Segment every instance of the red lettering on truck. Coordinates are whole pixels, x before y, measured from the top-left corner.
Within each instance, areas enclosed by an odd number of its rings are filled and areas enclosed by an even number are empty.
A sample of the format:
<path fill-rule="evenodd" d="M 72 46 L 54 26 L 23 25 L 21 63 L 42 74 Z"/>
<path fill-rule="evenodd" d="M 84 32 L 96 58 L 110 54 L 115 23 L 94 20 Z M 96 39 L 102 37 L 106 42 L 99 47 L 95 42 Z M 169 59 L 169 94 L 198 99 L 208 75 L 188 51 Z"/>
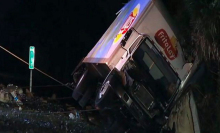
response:
<path fill-rule="evenodd" d="M 163 48 L 166 55 L 170 60 L 173 60 L 177 57 L 178 53 L 177 49 L 175 48 L 171 42 L 171 41 L 167 33 L 164 29 L 160 29 L 160 30 L 156 32 L 155 37 L 155 39 L 159 45 Z"/>

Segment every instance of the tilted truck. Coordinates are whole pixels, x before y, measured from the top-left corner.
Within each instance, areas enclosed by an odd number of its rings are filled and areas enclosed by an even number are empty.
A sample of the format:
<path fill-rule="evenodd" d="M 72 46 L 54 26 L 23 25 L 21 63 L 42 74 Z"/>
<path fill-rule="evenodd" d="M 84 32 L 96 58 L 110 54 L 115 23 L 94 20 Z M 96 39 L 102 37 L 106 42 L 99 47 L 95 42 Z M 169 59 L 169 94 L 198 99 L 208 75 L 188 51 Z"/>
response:
<path fill-rule="evenodd" d="M 159 128 L 156 125 L 160 126 L 169 114 L 172 105 L 180 95 L 189 82 L 189 78 L 193 71 L 193 63 L 186 63 L 180 43 L 180 36 L 177 29 L 173 24 L 169 16 L 162 3 L 157 0 L 131 0 L 119 11 L 117 17 L 108 29 L 86 57 L 82 59 L 82 60 L 73 72 L 73 76 L 76 86 L 72 95 L 75 100 L 77 100 L 82 107 L 89 105 L 104 112 L 111 112 L 103 117 L 116 116 L 114 119 L 127 119 L 127 121 L 134 121 L 145 130 L 155 131 Z"/>

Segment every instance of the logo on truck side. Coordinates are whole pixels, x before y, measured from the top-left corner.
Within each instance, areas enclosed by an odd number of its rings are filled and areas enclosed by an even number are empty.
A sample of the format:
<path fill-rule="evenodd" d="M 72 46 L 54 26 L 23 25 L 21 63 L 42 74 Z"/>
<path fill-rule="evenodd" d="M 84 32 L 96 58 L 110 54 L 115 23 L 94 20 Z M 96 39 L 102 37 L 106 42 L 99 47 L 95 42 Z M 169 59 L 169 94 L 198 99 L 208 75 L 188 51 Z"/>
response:
<path fill-rule="evenodd" d="M 114 44 L 121 40 L 122 38 L 127 32 L 130 28 L 137 16 L 139 12 L 140 6 L 140 4 L 138 4 L 131 13 L 125 22 L 117 35 L 114 40 L 113 44 Z"/>
<path fill-rule="evenodd" d="M 159 45 L 163 48 L 166 55 L 170 60 L 174 60 L 177 56 L 178 55 L 178 51 L 176 45 L 177 42 L 175 37 L 174 36 L 170 39 L 167 33 L 164 29 L 160 29 L 160 30 L 156 32 L 155 37 L 155 39 Z"/>

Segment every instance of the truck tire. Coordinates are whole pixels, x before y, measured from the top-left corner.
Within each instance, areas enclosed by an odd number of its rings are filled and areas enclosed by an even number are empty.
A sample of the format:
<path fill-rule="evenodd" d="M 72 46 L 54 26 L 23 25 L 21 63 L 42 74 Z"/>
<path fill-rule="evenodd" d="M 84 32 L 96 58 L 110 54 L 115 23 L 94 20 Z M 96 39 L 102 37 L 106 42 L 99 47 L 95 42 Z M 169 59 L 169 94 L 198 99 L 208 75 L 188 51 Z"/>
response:
<path fill-rule="evenodd" d="M 94 79 L 90 73 L 89 73 L 87 69 L 82 75 L 80 79 L 73 92 L 72 97 L 76 100 L 78 101 L 81 97 L 83 97 L 85 92 L 86 92 L 87 89 L 91 89 L 90 86 L 92 86 Z"/>
<path fill-rule="evenodd" d="M 80 99 L 79 104 L 81 107 L 84 107 L 88 102 L 93 94 L 94 91 L 93 88 L 88 88 L 82 98 Z"/>
<path fill-rule="evenodd" d="M 101 109 L 104 109 L 105 107 L 109 107 L 113 105 L 116 101 L 117 97 L 116 93 L 115 95 L 114 87 L 117 86 L 118 82 L 116 76 L 110 75 L 104 82 L 103 84 L 98 91 L 95 101 L 95 105 Z"/>

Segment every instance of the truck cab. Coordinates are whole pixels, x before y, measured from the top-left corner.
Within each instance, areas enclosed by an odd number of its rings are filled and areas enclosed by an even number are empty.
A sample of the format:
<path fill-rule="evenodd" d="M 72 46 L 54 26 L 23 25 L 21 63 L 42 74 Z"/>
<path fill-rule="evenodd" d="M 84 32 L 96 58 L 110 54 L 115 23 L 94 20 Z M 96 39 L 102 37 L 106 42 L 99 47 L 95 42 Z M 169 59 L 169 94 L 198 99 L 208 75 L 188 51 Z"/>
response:
<path fill-rule="evenodd" d="M 120 109 L 124 108 L 121 114 L 128 114 L 144 128 L 151 127 L 152 123 L 163 124 L 162 120 L 159 118 L 165 119 L 166 115 L 169 113 L 171 105 L 183 88 L 192 66 L 192 63 L 186 63 L 179 40 L 179 35 L 162 3 L 158 0 L 131 0 L 121 9 L 116 19 L 86 57 L 82 59 L 82 60 L 73 72 L 74 81 L 76 84 L 72 97 L 77 100 L 82 107 L 89 105 L 95 108 L 102 110 L 115 107 Z"/>

